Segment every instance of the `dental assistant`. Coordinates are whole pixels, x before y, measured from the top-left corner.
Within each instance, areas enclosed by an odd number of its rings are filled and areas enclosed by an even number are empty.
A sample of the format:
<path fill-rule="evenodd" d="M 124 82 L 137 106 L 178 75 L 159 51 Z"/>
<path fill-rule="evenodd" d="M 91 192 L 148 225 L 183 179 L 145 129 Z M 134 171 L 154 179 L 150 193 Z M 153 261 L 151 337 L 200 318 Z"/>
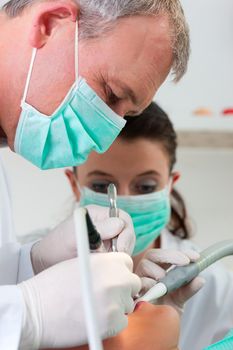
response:
<path fill-rule="evenodd" d="M 162 264 L 180 264 L 184 258 L 182 251 L 188 254 L 189 249 L 200 250 L 191 240 L 193 231 L 184 201 L 179 193 L 174 187 L 180 176 L 179 172 L 175 171 L 177 138 L 174 128 L 167 115 L 154 101 L 142 114 L 130 119 L 110 149 L 103 155 L 92 154 L 86 163 L 73 171 L 67 169 L 66 173 L 76 199 L 83 205 L 91 204 L 108 206 L 109 200 L 106 193 L 109 184 L 114 182 L 118 191 L 118 206 L 130 214 L 133 220 L 136 236 L 136 243 L 133 254 L 133 259 L 136 273 L 142 278 L 143 288 L 146 292 L 156 281 L 164 275 Z M 198 289 L 196 282 L 180 290 L 177 297 L 176 293 L 172 293 L 172 298 L 168 295 L 161 299 L 160 304 L 169 304 L 182 312 L 181 320 L 180 349 L 185 350 L 199 350 L 223 338 L 228 331 L 233 327 L 233 273 L 229 271 L 219 262 L 210 267 L 201 274 L 205 281 L 203 288 L 192 298 L 188 300 Z"/>
<path fill-rule="evenodd" d="M 179 1 L 171 0 L 165 3 L 161 0 L 132 2 L 89 0 L 40 1 L 10 0 L 0 12 L 0 134 L 1 146 L 6 145 L 41 169 L 46 169 L 79 165 L 85 161 L 92 150 L 101 153 L 107 150 L 125 124 L 122 116 L 138 114 L 149 104 L 157 90 L 172 69 L 177 81 L 182 77 L 186 70 L 189 53 L 189 37 L 186 23 Z M 8 243 L 12 231 L 10 208 L 5 178 L 1 172 L 0 197 L 1 208 L 0 239 L 1 243 L 0 288 L 0 348 L 6 350 L 72 346 L 86 343 L 87 337 L 83 322 L 83 314 L 74 237 L 71 232 L 62 226 L 34 245 L 21 247 L 15 243 Z M 141 289 L 141 281 L 132 271 L 132 262 L 129 256 L 133 248 L 135 239 L 130 217 L 122 211 L 119 219 L 108 219 L 108 210 L 96 206 L 91 214 L 94 221 L 102 227 L 102 240 L 118 236 L 117 248 L 121 253 L 91 255 L 91 264 L 95 270 L 95 292 L 98 303 L 99 326 L 103 339 L 115 334 L 127 326 L 127 319 L 125 315 L 133 311 L 133 298 Z"/>

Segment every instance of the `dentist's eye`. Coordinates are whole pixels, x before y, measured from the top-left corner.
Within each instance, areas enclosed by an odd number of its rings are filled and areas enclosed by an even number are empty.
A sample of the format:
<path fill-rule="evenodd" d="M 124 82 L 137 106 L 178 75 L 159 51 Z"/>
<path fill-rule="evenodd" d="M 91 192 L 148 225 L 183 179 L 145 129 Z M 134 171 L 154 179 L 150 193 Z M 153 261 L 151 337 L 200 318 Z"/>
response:
<path fill-rule="evenodd" d="M 120 98 L 116 95 L 108 85 L 106 85 L 106 91 L 107 99 L 109 104 L 112 105 L 117 104 L 115 103 L 119 102 Z"/>

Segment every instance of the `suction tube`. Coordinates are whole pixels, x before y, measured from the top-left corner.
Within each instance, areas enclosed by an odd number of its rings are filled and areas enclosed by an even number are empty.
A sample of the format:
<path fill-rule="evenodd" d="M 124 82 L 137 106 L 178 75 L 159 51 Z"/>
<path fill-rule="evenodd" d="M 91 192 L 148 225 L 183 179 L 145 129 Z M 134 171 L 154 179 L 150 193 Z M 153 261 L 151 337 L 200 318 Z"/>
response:
<path fill-rule="evenodd" d="M 76 240 L 77 250 L 79 259 L 80 281 L 80 286 L 82 294 L 83 300 L 83 305 L 85 313 L 85 320 L 88 338 L 89 346 L 89 350 L 103 350 L 102 342 L 99 330 L 99 326 L 96 307 L 95 299 L 93 289 L 93 285 L 91 276 L 90 254 L 89 247 L 87 226 L 86 219 L 86 214 L 87 212 L 85 208 L 77 208 L 74 213 L 74 217 Z"/>
<path fill-rule="evenodd" d="M 204 270 L 215 262 L 221 259 L 226 256 L 233 255 L 233 240 L 227 240 L 225 241 L 219 242 L 213 245 L 201 252 L 199 260 L 195 263 L 191 263 L 187 266 L 177 267 L 168 272 L 166 276 L 162 279 L 143 296 L 136 301 L 146 301 L 151 302 L 187 284 L 197 276 Z"/>

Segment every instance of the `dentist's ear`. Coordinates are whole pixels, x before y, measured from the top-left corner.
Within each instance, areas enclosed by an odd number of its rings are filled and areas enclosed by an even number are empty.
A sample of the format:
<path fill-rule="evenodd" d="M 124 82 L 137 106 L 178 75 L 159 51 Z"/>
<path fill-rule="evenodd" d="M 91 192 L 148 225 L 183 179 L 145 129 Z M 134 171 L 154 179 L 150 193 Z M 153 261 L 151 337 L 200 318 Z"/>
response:
<path fill-rule="evenodd" d="M 48 2 L 40 2 L 34 11 L 33 17 L 31 33 L 29 38 L 31 46 L 39 49 L 45 45 L 48 40 L 50 36 L 52 36 L 57 29 L 62 26 L 67 24 L 68 21 L 75 22 L 79 15 L 79 8 L 77 4 L 70 0 L 62 0 L 64 1 Z"/>
<path fill-rule="evenodd" d="M 66 169 L 65 172 L 66 177 L 67 177 L 71 187 L 73 193 L 77 201 L 81 200 L 80 199 L 80 193 L 79 189 L 77 185 L 77 178 L 75 173 L 73 173 L 75 172 L 69 169 Z"/>

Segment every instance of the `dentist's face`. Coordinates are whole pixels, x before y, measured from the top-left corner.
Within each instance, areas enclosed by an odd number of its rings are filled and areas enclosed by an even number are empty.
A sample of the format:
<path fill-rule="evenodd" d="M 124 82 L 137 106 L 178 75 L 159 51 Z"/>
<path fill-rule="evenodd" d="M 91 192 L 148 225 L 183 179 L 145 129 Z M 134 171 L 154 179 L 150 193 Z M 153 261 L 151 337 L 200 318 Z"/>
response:
<path fill-rule="evenodd" d="M 117 113 L 122 116 L 138 114 L 149 105 L 154 95 L 169 73 L 172 62 L 172 54 L 169 22 L 167 16 L 136 16 L 119 20 L 113 30 L 95 39 L 80 40 L 79 45 L 79 73 L 105 102 Z M 42 20 L 46 22 L 46 17 L 35 17 L 36 9 L 30 10 L 23 17 L 24 21 L 20 19 L 15 19 L 20 31 L 24 33 L 23 37 L 17 41 L 18 63 L 20 67 L 20 74 L 17 78 L 17 91 L 15 91 L 10 109 L 17 114 L 16 127 L 20 113 L 20 103 L 31 56 L 32 46 L 38 46 L 38 52 L 34 66 L 29 89 L 27 101 L 41 112 L 47 115 L 51 115 L 63 100 L 74 81 L 74 46 L 75 22 L 68 19 L 63 23 L 60 18 L 53 21 L 49 28 L 41 27 L 39 33 L 36 31 Z M 44 6 L 48 6 L 49 2 L 43 2 L 38 5 L 41 13 Z M 33 34 L 29 29 L 33 19 L 35 23 Z M 31 41 L 32 45 L 28 45 L 28 37 Z M 9 64 L 15 65 L 13 60 Z"/>
<path fill-rule="evenodd" d="M 81 46 L 81 73 L 102 99 L 117 113 L 122 116 L 140 114 L 151 101 L 156 92 L 165 79 L 171 67 L 172 59 L 171 45 L 169 35 L 169 29 L 166 17 L 161 18 L 145 17 L 134 17 L 120 20 L 118 26 L 106 37 L 101 38 L 96 41 L 83 43 Z"/>
<path fill-rule="evenodd" d="M 79 73 L 105 102 L 117 113 L 122 116 L 130 114 L 139 114 L 151 101 L 155 93 L 166 77 L 170 69 L 172 58 L 170 39 L 168 33 L 169 29 L 166 17 L 159 18 L 141 17 L 134 17 L 121 20 L 114 30 L 107 35 L 96 39 L 80 41 L 79 48 Z M 29 97 L 31 103 L 46 114 L 51 114 L 61 102 L 74 80 L 74 34 L 75 24 L 71 23 L 61 31 L 59 40 L 55 38 L 51 45 L 51 49 L 44 47 L 38 53 L 32 78 Z"/>

